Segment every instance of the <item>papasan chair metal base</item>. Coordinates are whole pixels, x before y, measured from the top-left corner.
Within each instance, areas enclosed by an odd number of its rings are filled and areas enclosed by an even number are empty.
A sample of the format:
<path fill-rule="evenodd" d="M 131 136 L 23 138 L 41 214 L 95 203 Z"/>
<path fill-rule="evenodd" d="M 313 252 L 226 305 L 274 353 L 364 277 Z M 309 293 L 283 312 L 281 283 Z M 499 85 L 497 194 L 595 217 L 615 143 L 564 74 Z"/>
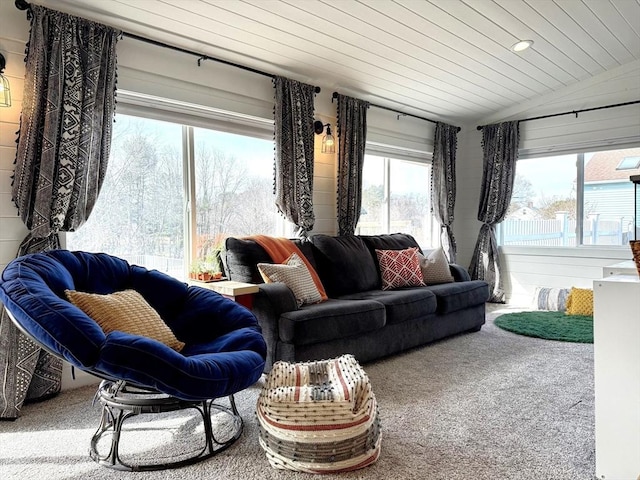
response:
<path fill-rule="evenodd" d="M 91 439 L 90 454 L 91 458 L 102 466 L 123 471 L 150 471 L 181 467 L 199 462 L 222 452 L 240 438 L 243 428 L 243 422 L 237 410 L 233 395 L 229 396 L 230 407 L 214 403 L 214 400 L 198 401 L 187 401 L 149 390 L 130 386 L 123 381 L 116 382 L 103 380 L 98 389 L 94 401 L 99 401 L 102 405 L 102 415 L 98 429 Z M 159 414 L 194 408 L 199 412 L 203 423 L 204 447 L 197 450 L 189 456 L 181 455 L 179 459 L 165 462 L 132 464 L 126 462 L 121 458 L 119 449 L 124 424 L 127 419 L 142 414 Z M 215 413 L 228 415 L 227 431 L 222 433 L 214 431 L 211 418 Z M 99 454 L 99 441 L 111 437 L 107 454 Z"/>

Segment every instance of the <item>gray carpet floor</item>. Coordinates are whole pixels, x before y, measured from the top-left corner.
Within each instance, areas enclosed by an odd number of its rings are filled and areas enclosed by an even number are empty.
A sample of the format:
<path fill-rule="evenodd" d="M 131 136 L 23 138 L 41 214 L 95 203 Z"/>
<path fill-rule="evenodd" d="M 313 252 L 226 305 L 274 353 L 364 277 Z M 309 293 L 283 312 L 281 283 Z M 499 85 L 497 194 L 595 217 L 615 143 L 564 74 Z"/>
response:
<path fill-rule="evenodd" d="M 558 342 L 520 336 L 501 330 L 492 324 L 495 316 L 510 309 L 489 305 L 486 324 L 480 332 L 462 335 L 364 366 L 371 380 L 379 405 L 383 429 L 382 452 L 378 463 L 360 470 L 338 475 L 323 475 L 322 479 L 493 480 L 593 480 L 595 473 L 594 428 L 593 345 Z M 131 473 L 113 471 L 97 465 L 87 456 L 89 441 L 99 418 L 99 408 L 91 404 L 95 388 L 87 387 L 66 391 L 49 401 L 25 406 L 21 417 L 13 422 L 0 422 L 0 479 L 192 479 L 293 480 L 319 478 L 313 475 L 272 469 L 259 445 L 255 406 L 259 384 L 235 396 L 245 423 L 243 437 L 228 450 L 211 459 L 192 466 L 159 472 Z M 157 446 L 171 437 L 143 432 L 132 442 L 144 451 L 146 441 Z"/>

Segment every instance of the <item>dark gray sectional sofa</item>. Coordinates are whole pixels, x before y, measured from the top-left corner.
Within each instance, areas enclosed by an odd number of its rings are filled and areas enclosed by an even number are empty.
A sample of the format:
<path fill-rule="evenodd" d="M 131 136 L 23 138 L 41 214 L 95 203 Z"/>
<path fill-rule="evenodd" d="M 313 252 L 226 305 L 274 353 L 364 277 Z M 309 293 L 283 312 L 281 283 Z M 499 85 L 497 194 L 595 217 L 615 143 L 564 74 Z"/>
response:
<path fill-rule="evenodd" d="M 260 292 L 254 297 L 252 309 L 259 321 L 269 348 L 265 371 L 269 371 L 276 360 L 301 361 L 326 359 L 350 352 L 361 362 L 367 362 L 463 332 L 480 330 L 485 321 L 485 303 L 489 297 L 488 285 L 482 281 L 471 281 L 465 269 L 456 265 L 449 265 L 456 282 L 422 287 L 411 287 L 392 290 L 381 290 L 380 274 L 375 249 L 396 250 L 419 246 L 412 236 L 404 234 L 369 236 L 340 236 L 314 235 L 307 241 L 293 240 L 315 268 L 329 298 L 326 302 L 298 307 L 290 289 L 281 283 L 264 284 L 257 268 L 257 263 L 271 263 L 270 257 L 259 244 L 250 239 L 226 238 L 224 258 L 227 275 L 232 280 L 260 284 Z"/>

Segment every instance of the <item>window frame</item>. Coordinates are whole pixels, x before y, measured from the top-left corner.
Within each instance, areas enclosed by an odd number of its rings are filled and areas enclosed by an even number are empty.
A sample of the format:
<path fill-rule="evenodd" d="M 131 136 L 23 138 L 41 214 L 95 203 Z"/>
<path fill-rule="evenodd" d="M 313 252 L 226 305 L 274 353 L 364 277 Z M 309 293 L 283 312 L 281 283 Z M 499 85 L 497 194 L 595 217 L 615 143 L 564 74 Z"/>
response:
<path fill-rule="evenodd" d="M 559 155 L 576 155 L 576 217 L 581 220 L 576 223 L 576 237 L 580 243 L 575 246 L 537 246 L 515 245 L 498 245 L 499 251 L 504 254 L 561 257 L 600 258 L 611 258 L 623 260 L 628 260 L 628 245 L 583 245 L 584 224 L 584 157 L 586 153 L 591 153 L 614 150 L 621 150 L 633 148 L 640 148 L 640 144 L 626 142 L 619 144 L 614 143 L 597 146 L 578 146 L 556 150 L 543 151 L 539 150 L 532 150 L 525 153 L 520 149 L 517 161 L 533 159 Z M 496 233 L 497 239 L 501 238 L 500 232 L 501 222 Z"/>
<path fill-rule="evenodd" d="M 183 193 L 184 198 L 183 207 L 183 252 L 184 256 L 183 279 L 188 280 L 190 267 L 197 258 L 197 217 L 195 162 L 195 128 L 199 128 L 246 136 L 262 140 L 273 140 L 274 119 L 266 119 L 173 100 L 144 94 L 119 90 L 116 115 L 123 115 L 165 122 L 180 126 L 182 131 Z M 286 231 L 293 231 L 292 224 L 286 221 L 282 216 L 278 216 L 277 234 L 286 236 Z M 61 237 L 61 248 L 67 248 L 67 231 Z"/>
<path fill-rule="evenodd" d="M 390 228 L 391 216 L 391 165 L 392 161 L 397 161 L 423 165 L 432 168 L 432 154 L 424 151 L 392 146 L 374 142 L 367 142 L 365 152 L 365 161 L 367 156 L 374 156 L 383 158 L 384 163 L 383 168 L 383 202 L 384 202 L 382 223 L 386 226 L 386 233 L 393 233 Z M 424 249 L 437 248 L 441 243 L 440 237 L 437 233 L 439 226 L 433 214 L 433 210 L 431 207 L 430 212 L 430 222 L 429 228 L 432 245 L 419 245 Z M 429 180 L 431 180 L 432 171 L 430 169 L 429 173 Z M 359 230 L 356 225 L 356 232 Z"/>

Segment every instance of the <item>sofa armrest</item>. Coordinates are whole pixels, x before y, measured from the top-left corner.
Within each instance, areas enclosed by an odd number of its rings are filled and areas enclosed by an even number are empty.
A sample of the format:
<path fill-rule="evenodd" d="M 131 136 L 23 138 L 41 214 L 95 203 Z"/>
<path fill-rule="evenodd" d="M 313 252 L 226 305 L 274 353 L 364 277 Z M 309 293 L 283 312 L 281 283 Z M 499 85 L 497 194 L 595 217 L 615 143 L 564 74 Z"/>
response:
<path fill-rule="evenodd" d="M 257 301 L 259 307 L 268 308 L 277 318 L 282 313 L 298 309 L 297 303 L 292 291 L 283 283 L 277 282 L 272 283 L 267 283 L 259 284 L 259 292 L 256 296 L 254 303 Z"/>
<path fill-rule="evenodd" d="M 455 282 L 469 281 L 471 280 L 470 276 L 465 268 L 457 264 L 450 264 L 451 273 L 454 278 Z"/>
<path fill-rule="evenodd" d="M 296 300 L 291 290 L 283 283 L 265 283 L 259 285 L 259 292 L 253 296 L 252 311 L 258 320 L 261 327 L 263 336 L 267 345 L 267 360 L 265 366 L 265 372 L 269 371 L 276 353 L 277 343 L 279 339 L 279 319 L 282 313 L 299 309 Z"/>

